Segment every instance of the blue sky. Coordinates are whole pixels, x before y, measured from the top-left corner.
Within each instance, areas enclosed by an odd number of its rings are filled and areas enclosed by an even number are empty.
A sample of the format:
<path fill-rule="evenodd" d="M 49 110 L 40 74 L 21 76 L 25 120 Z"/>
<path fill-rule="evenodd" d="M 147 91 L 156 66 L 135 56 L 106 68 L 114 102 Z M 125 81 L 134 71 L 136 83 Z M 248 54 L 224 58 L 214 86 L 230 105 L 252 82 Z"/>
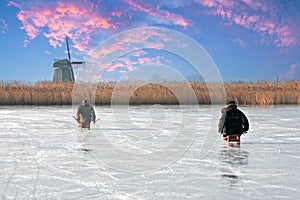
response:
<path fill-rule="evenodd" d="M 181 32 L 199 43 L 211 57 L 217 66 L 224 81 L 290 80 L 300 80 L 300 1 L 294 0 L 160 0 L 147 1 L 137 0 L 95 0 L 59 1 L 53 0 L 49 1 L 33 0 L 0 0 L 0 49 L 1 67 L 0 80 L 5 81 L 15 80 L 33 82 L 37 81 L 52 80 L 54 59 L 60 59 L 67 58 L 65 40 L 65 36 L 70 37 L 70 44 L 72 60 L 84 60 L 87 56 L 89 51 L 110 37 L 121 32 L 135 28 L 150 27 L 162 27 Z M 150 61 L 156 64 L 170 65 L 189 77 L 197 75 L 184 61 L 166 54 L 162 51 L 153 52 L 149 51 L 143 51 L 132 56 L 122 60 L 122 65 L 111 66 L 107 71 L 108 77 L 115 78 L 129 71 L 137 69 L 139 65 L 146 64 Z M 141 57 L 136 59 L 137 54 Z"/>

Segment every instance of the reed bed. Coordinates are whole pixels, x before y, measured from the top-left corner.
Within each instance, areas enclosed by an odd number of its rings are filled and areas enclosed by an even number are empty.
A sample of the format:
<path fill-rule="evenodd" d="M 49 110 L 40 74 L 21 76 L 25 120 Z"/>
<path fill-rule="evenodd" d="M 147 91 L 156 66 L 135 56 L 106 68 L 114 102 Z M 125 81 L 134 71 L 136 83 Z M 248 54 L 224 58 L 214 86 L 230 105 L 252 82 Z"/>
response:
<path fill-rule="evenodd" d="M 72 97 L 73 83 L 61 82 L 38 82 L 34 84 L 28 83 L 24 83 L 13 81 L 15 82 L 4 82 L 0 83 L 0 105 L 67 105 L 72 104 Z"/>
<path fill-rule="evenodd" d="M 12 81 L 14 82 L 4 82 L 0 83 L 0 105 L 70 105 L 85 98 L 98 105 L 108 105 L 112 103 L 121 104 L 180 104 L 184 103 L 189 104 L 202 104 L 221 103 L 225 95 L 227 100 L 234 100 L 240 105 L 262 105 L 285 104 L 300 104 L 300 81 L 276 82 L 233 82 L 220 85 L 212 83 L 208 84 L 193 82 L 188 83 L 174 82 L 167 82 L 159 84 L 153 83 L 141 86 L 138 82 L 112 83 L 108 83 L 90 84 L 86 83 L 76 84 L 69 82 L 48 82 L 26 83 Z M 225 87 L 224 93 L 220 90 L 208 89 L 216 87 Z"/>

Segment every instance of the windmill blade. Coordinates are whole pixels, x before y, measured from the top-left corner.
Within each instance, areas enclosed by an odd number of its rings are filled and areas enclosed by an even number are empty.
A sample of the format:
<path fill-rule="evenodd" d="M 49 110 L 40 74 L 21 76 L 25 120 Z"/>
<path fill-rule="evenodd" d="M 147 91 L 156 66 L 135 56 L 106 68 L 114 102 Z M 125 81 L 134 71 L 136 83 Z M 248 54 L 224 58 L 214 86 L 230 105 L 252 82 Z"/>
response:
<path fill-rule="evenodd" d="M 71 59 L 69 47 L 68 37 L 66 35 L 66 42 L 67 46 L 68 58 L 71 63 Z"/>
<path fill-rule="evenodd" d="M 84 64 L 86 62 L 78 61 L 75 61 L 70 63 L 74 64 Z"/>
<path fill-rule="evenodd" d="M 70 64 L 72 64 L 72 68 L 85 68 L 85 66 L 86 62 L 80 61 L 75 61 Z"/>
<path fill-rule="evenodd" d="M 71 66 L 70 68 L 69 72 L 70 70 L 71 81 L 74 82 L 75 80 L 73 69 Z"/>

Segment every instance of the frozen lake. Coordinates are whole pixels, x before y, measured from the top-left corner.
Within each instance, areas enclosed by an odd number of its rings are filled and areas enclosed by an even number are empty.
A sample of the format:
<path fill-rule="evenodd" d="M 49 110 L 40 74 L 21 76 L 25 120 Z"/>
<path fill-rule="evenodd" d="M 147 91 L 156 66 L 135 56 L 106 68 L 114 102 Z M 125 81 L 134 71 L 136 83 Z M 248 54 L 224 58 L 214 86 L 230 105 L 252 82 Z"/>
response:
<path fill-rule="evenodd" d="M 71 118 L 75 113 L 75 108 L 69 107 L 26 107 L 18 106 L 8 107 L 4 106 L 0 107 L 0 160 L 0 199 L 271 199 L 299 199 L 300 171 L 300 106 L 239 107 L 247 116 L 250 122 L 250 131 L 242 137 L 240 146 L 225 145 L 217 132 L 217 127 L 221 106 L 155 106 L 120 106 L 113 109 L 109 106 L 101 106 L 95 108 L 97 116 L 101 120 L 91 126 L 91 131 L 79 131 L 75 121 Z"/>

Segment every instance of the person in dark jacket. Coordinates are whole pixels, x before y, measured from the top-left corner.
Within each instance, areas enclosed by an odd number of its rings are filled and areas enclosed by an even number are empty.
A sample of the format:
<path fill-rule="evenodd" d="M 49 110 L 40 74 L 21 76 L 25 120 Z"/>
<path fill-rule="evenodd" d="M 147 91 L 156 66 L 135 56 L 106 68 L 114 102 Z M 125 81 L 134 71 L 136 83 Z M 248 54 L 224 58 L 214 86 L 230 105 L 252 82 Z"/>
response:
<path fill-rule="evenodd" d="M 94 108 L 87 103 L 87 100 L 83 100 L 81 105 L 78 107 L 76 115 L 77 122 L 79 123 L 79 127 L 84 128 L 90 129 L 90 124 L 92 120 L 94 124 L 96 119 L 96 115 L 94 109 Z"/>
<path fill-rule="evenodd" d="M 219 133 L 223 134 L 224 139 L 227 136 L 233 135 L 237 135 L 239 136 L 249 130 L 249 123 L 247 118 L 243 112 L 238 109 L 235 103 L 235 101 L 230 101 L 227 107 L 223 108 L 221 111 L 222 115 L 219 121 Z"/>

